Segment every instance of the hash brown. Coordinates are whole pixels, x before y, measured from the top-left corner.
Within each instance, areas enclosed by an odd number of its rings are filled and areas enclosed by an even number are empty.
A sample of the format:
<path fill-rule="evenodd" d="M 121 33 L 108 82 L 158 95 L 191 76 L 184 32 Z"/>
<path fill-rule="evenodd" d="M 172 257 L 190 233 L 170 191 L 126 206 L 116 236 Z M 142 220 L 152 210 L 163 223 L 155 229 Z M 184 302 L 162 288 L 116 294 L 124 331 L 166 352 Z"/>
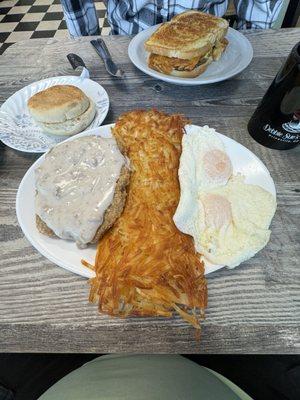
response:
<path fill-rule="evenodd" d="M 192 238 L 180 232 L 174 225 L 173 218 L 179 199 L 180 191 L 178 176 L 179 159 L 181 152 L 181 141 L 186 121 L 181 115 L 168 115 L 155 110 L 149 111 L 138 110 L 123 114 L 118 120 L 113 130 L 114 136 L 130 160 L 132 171 L 124 211 L 113 227 L 103 236 L 98 245 L 94 269 L 97 277 L 91 279 L 90 301 L 97 302 L 100 312 L 119 317 L 136 316 L 163 316 L 170 317 L 175 312 L 199 329 L 199 312 L 202 317 L 207 301 L 207 290 L 204 275 L 204 267 L 195 251 Z M 82 263 L 91 267 L 86 261 Z"/>

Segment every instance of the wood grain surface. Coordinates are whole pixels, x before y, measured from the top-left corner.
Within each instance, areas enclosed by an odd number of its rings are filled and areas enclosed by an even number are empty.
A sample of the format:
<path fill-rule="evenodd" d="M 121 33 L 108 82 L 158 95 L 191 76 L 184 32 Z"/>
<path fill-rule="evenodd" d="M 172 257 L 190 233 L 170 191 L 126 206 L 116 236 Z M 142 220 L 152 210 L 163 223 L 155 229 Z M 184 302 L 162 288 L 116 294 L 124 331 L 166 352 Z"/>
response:
<path fill-rule="evenodd" d="M 272 235 L 268 246 L 255 257 L 234 270 L 222 270 L 208 276 L 209 302 L 200 342 L 196 340 L 194 329 L 180 319 L 148 318 L 122 320 L 98 315 L 97 307 L 87 302 L 89 289 L 87 281 L 54 265 L 38 253 L 25 238 L 18 224 L 15 212 L 15 199 L 18 186 L 25 172 L 38 156 L 14 151 L 0 143 L 0 352 L 135 352 L 206 353 L 300 353 L 300 329 L 299 196 L 300 147 L 287 151 L 270 150 L 257 144 L 247 133 L 247 123 L 256 106 L 294 44 L 300 39 L 300 29 L 286 29 L 278 31 L 250 31 L 245 33 L 254 47 L 254 57 L 249 67 L 236 77 L 217 84 L 194 87 L 175 86 L 154 79 L 137 70 L 130 62 L 127 53 L 129 37 L 110 37 L 104 38 L 114 58 L 126 73 L 126 80 L 116 80 L 107 75 L 103 65 L 86 38 L 74 41 L 63 41 L 39 39 L 21 42 L 10 47 L 0 58 L 0 105 L 16 91 L 35 81 L 53 76 L 74 74 L 65 56 L 74 51 L 84 59 L 93 79 L 104 86 L 110 97 L 111 104 L 109 113 L 104 123 L 113 123 L 122 112 L 133 109 L 155 107 L 170 113 L 179 112 L 185 114 L 195 124 L 207 124 L 249 148 L 265 163 L 275 181 L 278 199 L 278 208 L 272 224 Z"/>

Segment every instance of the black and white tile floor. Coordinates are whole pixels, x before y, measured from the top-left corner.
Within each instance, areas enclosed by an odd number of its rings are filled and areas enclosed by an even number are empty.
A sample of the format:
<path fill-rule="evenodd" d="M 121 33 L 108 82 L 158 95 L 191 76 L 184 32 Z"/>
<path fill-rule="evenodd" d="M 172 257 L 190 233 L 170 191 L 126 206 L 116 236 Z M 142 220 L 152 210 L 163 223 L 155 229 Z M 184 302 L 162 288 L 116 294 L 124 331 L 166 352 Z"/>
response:
<path fill-rule="evenodd" d="M 69 37 L 65 21 L 64 22 L 62 7 L 59 0 L 0 0 L 0 54 L 2 54 L 9 46 L 18 41 L 37 38 L 62 38 Z M 110 30 L 106 17 L 106 8 L 102 0 L 94 0 L 98 15 L 101 32 L 102 35 L 108 35 Z"/>

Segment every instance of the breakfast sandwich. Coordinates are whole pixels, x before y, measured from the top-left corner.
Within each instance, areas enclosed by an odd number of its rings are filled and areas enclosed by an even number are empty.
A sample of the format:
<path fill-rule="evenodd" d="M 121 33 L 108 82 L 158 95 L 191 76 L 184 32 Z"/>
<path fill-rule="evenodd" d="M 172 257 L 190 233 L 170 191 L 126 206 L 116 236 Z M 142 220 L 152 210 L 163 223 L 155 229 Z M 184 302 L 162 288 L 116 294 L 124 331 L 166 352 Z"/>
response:
<path fill-rule="evenodd" d="M 36 224 L 39 231 L 46 235 L 63 239 L 75 241 L 78 247 L 85 247 L 90 243 L 96 243 L 113 224 L 122 213 L 126 198 L 126 189 L 130 175 L 128 161 L 120 151 L 114 138 L 104 138 L 99 136 L 91 135 L 64 142 L 52 148 L 46 155 L 42 163 L 35 171 L 35 180 L 36 194 L 35 198 Z"/>
<path fill-rule="evenodd" d="M 92 123 L 96 113 L 95 103 L 78 87 L 71 85 L 55 85 L 37 93 L 30 98 L 27 105 L 30 113 L 35 122 L 47 133 L 54 135 L 64 135 L 68 136 L 73 135 L 82 131 Z"/>
<path fill-rule="evenodd" d="M 181 115 L 169 115 L 154 110 L 150 111 L 132 111 L 121 116 L 113 129 L 114 137 L 129 158 L 132 170 L 126 202 L 123 213 L 111 229 L 103 236 L 98 245 L 95 266 L 83 263 L 95 269 L 96 277 L 90 280 L 91 284 L 90 301 L 98 303 L 100 312 L 115 316 L 125 317 L 130 316 L 163 316 L 170 317 L 176 312 L 198 329 L 207 301 L 207 291 L 203 265 L 200 261 L 195 249 L 192 237 L 180 232 L 173 223 L 173 218 L 180 196 L 178 177 L 179 158 L 181 153 L 181 142 L 186 121 Z"/>
<path fill-rule="evenodd" d="M 225 37 L 228 27 L 228 22 L 224 19 L 208 14 L 191 10 L 176 16 L 169 22 L 162 24 L 151 36 L 145 43 L 145 48 L 150 54 L 148 60 L 149 67 L 165 74 L 183 77 L 195 77 L 203 73 L 211 62 L 219 60 L 229 42 Z"/>

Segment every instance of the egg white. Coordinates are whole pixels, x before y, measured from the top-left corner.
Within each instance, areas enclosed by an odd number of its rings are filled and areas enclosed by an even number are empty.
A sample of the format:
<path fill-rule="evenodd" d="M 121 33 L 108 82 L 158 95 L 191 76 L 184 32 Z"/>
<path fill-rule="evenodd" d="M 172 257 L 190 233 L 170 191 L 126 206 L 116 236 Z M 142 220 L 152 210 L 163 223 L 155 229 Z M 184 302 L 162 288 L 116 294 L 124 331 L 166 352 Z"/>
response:
<path fill-rule="evenodd" d="M 220 185 L 225 185 L 232 173 L 232 165 L 230 159 L 226 153 L 224 145 L 222 141 L 216 134 L 215 130 L 206 126 L 200 128 L 193 125 L 187 125 L 185 128 L 186 133 L 183 137 L 182 142 L 183 149 L 180 161 L 179 177 L 188 172 L 190 175 L 189 181 L 193 183 L 199 191 L 202 188 L 208 188 Z M 218 155 L 223 155 L 224 161 L 228 163 L 226 170 L 216 174 L 211 174 L 209 173 L 219 165 L 213 162 L 218 160 L 213 156 L 217 151 Z M 208 155 L 211 155 L 209 168 L 205 169 L 206 164 L 205 161 Z"/>
<path fill-rule="evenodd" d="M 240 176 L 233 176 L 226 185 L 198 192 L 198 199 L 199 203 L 197 219 L 200 221 L 195 227 L 197 228 L 193 232 L 196 250 L 203 255 L 203 261 L 207 260 L 211 263 L 216 264 L 225 265 L 232 268 L 252 257 L 266 245 L 269 240 L 271 232 L 268 228 L 270 224 L 276 208 L 276 202 L 274 196 L 257 185 L 248 185 L 244 183 L 244 177 Z M 230 210 L 230 217 L 221 218 L 224 208 L 213 209 L 216 215 L 215 219 L 222 222 L 216 227 L 212 222 L 212 216 L 208 221 L 208 216 L 204 209 L 210 205 L 205 200 L 208 194 L 215 195 L 224 201 L 225 204 L 229 204 Z"/>

